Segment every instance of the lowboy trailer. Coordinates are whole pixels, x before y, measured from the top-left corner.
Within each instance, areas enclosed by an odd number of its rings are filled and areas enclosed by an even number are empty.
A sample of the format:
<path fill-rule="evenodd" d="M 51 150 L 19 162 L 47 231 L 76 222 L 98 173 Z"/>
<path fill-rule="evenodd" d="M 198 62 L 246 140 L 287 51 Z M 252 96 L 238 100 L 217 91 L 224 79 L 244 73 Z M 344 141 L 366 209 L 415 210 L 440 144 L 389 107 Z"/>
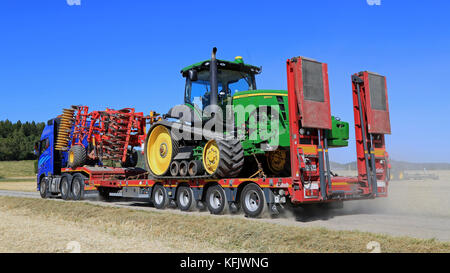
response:
<path fill-rule="evenodd" d="M 63 199 L 81 200 L 91 193 L 97 193 L 105 199 L 116 196 L 148 199 L 157 209 L 164 209 L 171 203 L 175 203 L 178 208 L 184 211 L 207 209 L 213 214 L 220 214 L 242 210 L 248 217 L 259 217 L 267 213 L 277 214 L 286 206 L 294 206 L 312 204 L 324 204 L 339 207 L 347 200 L 370 199 L 387 196 L 389 179 L 389 158 L 385 146 L 384 134 L 390 134 L 390 128 L 386 81 L 385 77 L 371 72 L 360 72 L 351 76 L 352 86 L 358 173 L 358 177 L 338 177 L 331 170 L 328 152 L 329 147 L 346 146 L 339 134 L 346 129 L 348 134 L 348 123 L 342 122 L 331 116 L 330 108 L 327 64 L 301 57 L 287 59 L 287 93 L 263 93 L 264 98 L 275 97 L 280 103 L 287 97 L 288 107 L 283 115 L 288 122 L 289 140 L 290 145 L 287 150 L 289 170 L 288 175 L 264 175 L 263 171 L 257 176 L 235 177 L 199 176 L 179 175 L 155 177 L 149 170 L 133 167 L 111 167 L 100 164 L 68 167 L 67 163 L 70 150 L 65 150 L 58 145 L 59 151 L 54 148 L 59 135 L 61 118 L 56 118 L 49 121 L 36 148 L 39 158 L 37 181 L 37 188 L 43 198 L 61 194 Z M 77 143 L 87 147 L 90 141 L 78 139 Z M 160 154 L 164 155 L 166 146 L 160 145 Z M 73 130 L 65 130 L 65 136 L 73 135 Z M 244 169 L 255 163 L 244 162 Z M 259 91 L 255 90 L 250 96 L 257 96 Z M 126 153 L 121 152 L 122 158 L 125 162 Z M 134 136 L 141 139 L 146 136 Z M 275 156 L 268 159 L 276 160 Z"/>

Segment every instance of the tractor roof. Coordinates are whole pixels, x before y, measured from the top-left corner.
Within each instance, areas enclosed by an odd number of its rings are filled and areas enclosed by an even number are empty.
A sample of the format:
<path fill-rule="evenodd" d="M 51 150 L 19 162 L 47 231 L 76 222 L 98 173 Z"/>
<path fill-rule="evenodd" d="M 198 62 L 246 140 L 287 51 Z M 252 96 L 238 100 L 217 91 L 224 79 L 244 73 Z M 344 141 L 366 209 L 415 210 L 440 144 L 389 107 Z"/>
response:
<path fill-rule="evenodd" d="M 242 57 L 239 56 L 235 58 L 235 61 L 231 61 L 221 60 L 217 59 L 217 64 L 219 69 L 226 69 L 240 71 L 248 73 L 257 74 L 261 73 L 261 67 L 251 66 L 253 65 L 244 64 Z M 206 60 L 186 67 L 181 70 L 183 77 L 186 77 L 189 70 L 194 69 L 198 71 L 209 69 L 210 60 Z"/>

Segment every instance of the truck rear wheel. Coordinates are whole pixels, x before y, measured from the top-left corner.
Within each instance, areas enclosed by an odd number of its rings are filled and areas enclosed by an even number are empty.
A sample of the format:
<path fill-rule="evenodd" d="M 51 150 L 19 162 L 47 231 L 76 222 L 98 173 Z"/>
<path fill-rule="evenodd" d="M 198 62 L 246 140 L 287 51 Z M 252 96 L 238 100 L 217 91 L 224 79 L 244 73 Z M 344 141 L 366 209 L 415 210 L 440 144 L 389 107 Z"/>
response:
<path fill-rule="evenodd" d="M 70 200 L 71 198 L 71 184 L 73 177 L 69 174 L 63 174 L 61 178 L 60 187 L 61 198 L 64 200 Z"/>
<path fill-rule="evenodd" d="M 267 206 L 265 196 L 263 190 L 257 185 L 252 183 L 245 186 L 243 190 L 240 198 L 241 202 L 241 206 L 246 216 L 253 218 L 256 218 L 263 215 L 267 213 Z"/>
<path fill-rule="evenodd" d="M 169 200 L 168 195 L 166 190 L 162 185 L 158 184 L 153 187 L 152 196 L 152 202 L 154 206 L 158 209 L 163 209 L 167 207 L 169 202 Z"/>
<path fill-rule="evenodd" d="M 210 187 L 209 187 L 206 194 L 206 201 L 208 209 L 209 210 L 211 214 L 224 214 L 228 212 L 229 210 L 229 206 L 224 189 L 219 185 L 215 185 Z"/>
<path fill-rule="evenodd" d="M 84 198 L 84 187 L 85 183 L 84 182 L 84 177 L 80 174 L 75 174 L 73 177 L 71 188 L 71 192 L 73 200 L 83 200 Z"/>
<path fill-rule="evenodd" d="M 86 161 L 86 151 L 84 147 L 80 145 L 75 145 L 70 148 L 68 158 L 68 167 L 72 168 L 76 168 L 84 165 Z"/>
<path fill-rule="evenodd" d="M 194 196 L 193 191 L 190 187 L 186 186 L 180 186 L 177 192 L 176 201 L 177 199 L 177 206 L 183 211 L 192 211 L 195 207 L 196 203 L 194 199 Z"/>

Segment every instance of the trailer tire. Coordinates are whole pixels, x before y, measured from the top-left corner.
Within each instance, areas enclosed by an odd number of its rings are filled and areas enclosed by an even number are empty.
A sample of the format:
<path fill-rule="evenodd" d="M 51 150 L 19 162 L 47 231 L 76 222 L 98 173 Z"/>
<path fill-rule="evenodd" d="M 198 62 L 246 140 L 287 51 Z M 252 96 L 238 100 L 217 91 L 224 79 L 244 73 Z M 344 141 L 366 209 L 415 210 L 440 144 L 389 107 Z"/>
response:
<path fill-rule="evenodd" d="M 72 198 L 71 191 L 71 186 L 73 177 L 69 174 L 63 174 L 61 178 L 60 187 L 61 198 L 64 200 L 69 200 Z"/>
<path fill-rule="evenodd" d="M 224 214 L 228 212 L 229 210 L 229 206 L 224 189 L 219 185 L 214 185 L 210 187 L 209 187 L 206 194 L 206 201 L 207 207 L 211 214 Z"/>
<path fill-rule="evenodd" d="M 162 185 L 158 184 L 154 186 L 152 192 L 152 202 L 154 206 L 158 209 L 164 209 L 168 206 L 169 202 L 169 199 L 167 191 Z"/>
<path fill-rule="evenodd" d="M 196 204 L 193 191 L 190 187 L 186 186 L 180 186 L 177 191 L 176 200 L 178 208 L 182 211 L 191 211 L 195 208 Z"/>
<path fill-rule="evenodd" d="M 71 188 L 71 192 L 73 200 L 83 200 L 84 198 L 84 188 L 85 182 L 84 184 L 84 179 L 83 175 L 79 174 L 75 174 L 73 177 Z"/>
<path fill-rule="evenodd" d="M 253 183 L 249 183 L 251 184 L 246 185 L 243 190 L 240 198 L 241 200 L 241 206 L 246 216 L 252 218 L 256 218 L 267 214 L 268 208 L 263 190 L 257 185 Z"/>
<path fill-rule="evenodd" d="M 45 199 L 49 197 L 50 193 L 49 192 L 48 181 L 46 177 L 44 176 L 42 176 L 40 180 L 40 194 L 41 198 Z"/>

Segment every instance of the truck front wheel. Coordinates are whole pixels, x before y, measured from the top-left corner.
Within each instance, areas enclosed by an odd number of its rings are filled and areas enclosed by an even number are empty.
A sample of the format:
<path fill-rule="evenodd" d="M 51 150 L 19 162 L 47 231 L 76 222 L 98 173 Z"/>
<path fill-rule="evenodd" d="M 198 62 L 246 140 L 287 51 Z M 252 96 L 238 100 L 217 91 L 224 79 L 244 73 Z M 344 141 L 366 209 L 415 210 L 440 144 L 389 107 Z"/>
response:
<path fill-rule="evenodd" d="M 49 194 L 48 186 L 48 182 L 45 176 L 43 176 L 40 180 L 40 194 L 41 198 L 48 198 Z"/>

